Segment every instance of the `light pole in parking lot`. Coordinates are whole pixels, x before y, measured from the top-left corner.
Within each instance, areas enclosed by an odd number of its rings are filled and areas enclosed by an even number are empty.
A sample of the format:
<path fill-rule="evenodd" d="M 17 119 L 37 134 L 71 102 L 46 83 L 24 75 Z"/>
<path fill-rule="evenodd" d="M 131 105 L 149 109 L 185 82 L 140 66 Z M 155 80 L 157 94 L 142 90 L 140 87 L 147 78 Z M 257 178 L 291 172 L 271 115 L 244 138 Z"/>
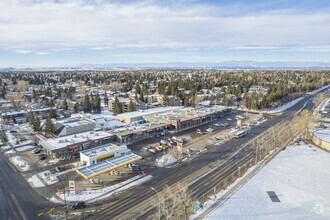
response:
<path fill-rule="evenodd" d="M 65 219 L 67 220 L 67 208 L 66 197 L 65 188 L 63 183 L 59 177 L 57 175 L 57 177 L 60 182 L 62 186 L 64 197 L 65 207 L 64 205 L 65 211 Z"/>
<path fill-rule="evenodd" d="M 160 220 L 160 197 L 158 192 L 155 188 L 151 187 L 151 189 L 155 191 L 157 194 L 159 202 L 159 206 L 158 204 L 159 208 L 158 206 L 159 211 L 158 209 L 159 215 L 159 220 Z"/>

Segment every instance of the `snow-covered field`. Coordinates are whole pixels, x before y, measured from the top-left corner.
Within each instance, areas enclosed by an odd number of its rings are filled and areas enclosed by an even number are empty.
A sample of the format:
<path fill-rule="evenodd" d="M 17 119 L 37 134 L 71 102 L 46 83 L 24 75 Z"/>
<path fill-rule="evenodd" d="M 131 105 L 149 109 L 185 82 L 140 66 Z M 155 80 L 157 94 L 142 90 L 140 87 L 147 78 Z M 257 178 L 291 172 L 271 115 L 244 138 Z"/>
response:
<path fill-rule="evenodd" d="M 16 166 L 21 167 L 19 168 L 23 171 L 25 171 L 29 170 L 30 166 L 29 165 L 25 160 L 18 156 L 15 156 L 11 158 L 11 159 Z"/>
<path fill-rule="evenodd" d="M 330 154 L 321 150 L 315 146 L 303 144 L 299 145 L 298 144 L 288 147 L 278 155 L 255 176 L 234 194 L 234 195 L 208 215 L 205 219 L 330 219 L 330 189 L 329 185 L 330 181 Z M 272 202 L 266 191 L 274 191 L 281 202 Z"/>
<path fill-rule="evenodd" d="M 164 167 L 172 164 L 176 162 L 178 160 L 175 157 L 170 154 L 165 154 L 167 155 L 162 156 L 156 160 L 158 168 L 159 167 Z"/>
<path fill-rule="evenodd" d="M 37 176 L 38 175 L 35 175 L 31 176 L 28 180 L 28 181 L 32 186 L 33 187 L 37 188 L 39 187 L 43 187 L 45 186 L 42 182 Z"/>

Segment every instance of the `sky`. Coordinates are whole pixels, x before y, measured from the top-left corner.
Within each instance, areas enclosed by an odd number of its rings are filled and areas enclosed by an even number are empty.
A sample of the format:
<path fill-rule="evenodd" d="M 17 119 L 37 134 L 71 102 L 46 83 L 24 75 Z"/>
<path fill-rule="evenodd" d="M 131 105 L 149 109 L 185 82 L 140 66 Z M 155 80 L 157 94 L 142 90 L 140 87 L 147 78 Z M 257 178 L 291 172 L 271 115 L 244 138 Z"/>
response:
<path fill-rule="evenodd" d="M 288 61 L 311 62 L 330 62 L 330 1 L 326 0 L 187 0 L 166 0 L 162 1 L 152 0 L 141 1 L 131 0 L 0 0 L 0 67 L 62 66 L 88 64 L 139 63 L 194 62 L 214 62 L 247 60 L 263 62 L 268 61 L 279 62 Z"/>

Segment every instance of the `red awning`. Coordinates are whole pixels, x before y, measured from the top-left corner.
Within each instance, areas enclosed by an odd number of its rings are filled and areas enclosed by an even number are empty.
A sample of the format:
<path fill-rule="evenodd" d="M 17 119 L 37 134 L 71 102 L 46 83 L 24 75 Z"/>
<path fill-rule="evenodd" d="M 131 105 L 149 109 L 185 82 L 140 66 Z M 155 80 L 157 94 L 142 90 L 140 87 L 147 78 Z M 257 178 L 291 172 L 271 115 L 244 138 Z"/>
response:
<path fill-rule="evenodd" d="M 70 145 L 69 150 L 75 149 L 79 147 L 78 145 L 73 145 L 75 146 L 71 146 Z"/>

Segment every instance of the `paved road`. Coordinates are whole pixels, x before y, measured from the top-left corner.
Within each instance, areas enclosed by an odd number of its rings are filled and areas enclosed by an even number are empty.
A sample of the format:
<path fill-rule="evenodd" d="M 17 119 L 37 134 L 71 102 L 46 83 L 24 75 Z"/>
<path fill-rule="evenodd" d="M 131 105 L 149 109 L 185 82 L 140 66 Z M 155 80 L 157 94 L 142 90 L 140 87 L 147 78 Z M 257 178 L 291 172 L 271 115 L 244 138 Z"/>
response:
<path fill-rule="evenodd" d="M 168 169 L 164 168 L 160 168 L 156 171 L 149 173 L 155 177 L 150 181 L 145 183 L 133 190 L 127 191 L 109 199 L 103 207 L 102 210 L 93 215 L 91 219 L 103 219 L 104 217 L 112 219 L 131 219 L 137 218 L 144 219 L 147 217 L 142 215 L 147 210 L 156 202 L 155 192 L 150 189 L 151 186 L 159 190 L 167 184 L 171 185 L 188 177 L 193 175 L 197 171 L 209 166 L 209 164 L 218 160 L 219 159 L 227 159 L 232 153 L 237 151 L 242 145 L 264 131 L 268 128 L 284 120 L 288 120 L 292 118 L 297 110 L 303 107 L 306 102 L 314 96 L 306 96 L 306 97 L 295 105 L 285 111 L 285 113 L 270 120 L 260 125 L 252 128 L 245 137 L 238 139 L 233 139 L 219 146 L 211 146 L 208 151 L 188 163 L 184 163 L 174 168 Z M 222 166 L 190 185 L 189 189 L 193 197 L 199 198 L 205 193 L 211 190 L 224 178 L 236 170 L 238 166 L 253 157 L 251 151 L 242 151 L 232 160 L 224 166 Z M 313 104 L 310 100 L 305 107 L 309 109 L 313 107 Z"/>
<path fill-rule="evenodd" d="M 52 205 L 27 184 L 25 180 L 16 168 L 10 165 L 9 166 L 10 162 L 6 160 L 5 155 L 1 154 L 0 157 L 0 219 L 5 220 L 12 220 L 49 219 L 45 216 L 37 217 L 38 213 L 42 212 L 45 208 L 50 209 Z"/>

